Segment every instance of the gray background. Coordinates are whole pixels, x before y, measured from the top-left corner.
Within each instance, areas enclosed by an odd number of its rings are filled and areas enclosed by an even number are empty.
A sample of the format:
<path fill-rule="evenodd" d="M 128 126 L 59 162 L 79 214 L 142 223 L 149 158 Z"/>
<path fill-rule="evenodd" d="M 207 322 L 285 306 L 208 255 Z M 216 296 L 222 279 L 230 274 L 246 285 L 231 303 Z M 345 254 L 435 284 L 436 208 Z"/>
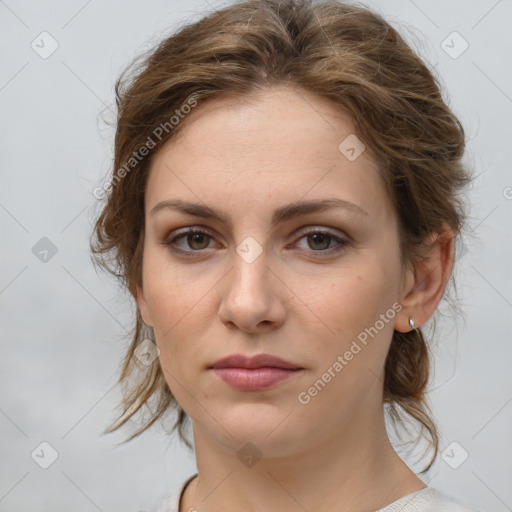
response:
<path fill-rule="evenodd" d="M 130 429 L 101 437 L 102 430 L 116 417 L 115 407 L 120 395 L 115 381 L 134 307 L 121 295 L 110 277 L 96 274 L 88 253 L 88 239 L 95 211 L 92 191 L 111 168 L 113 129 L 104 122 L 113 119 L 113 84 L 120 71 L 134 56 L 180 25 L 193 20 L 224 4 L 207 1 L 106 2 L 77 0 L 65 2 L 0 0 L 0 149 L 1 167 L 0 209 L 1 232 L 0 483 L 0 511 L 146 511 L 195 471 L 195 461 L 175 436 L 169 438 L 159 425 L 127 445 L 115 445 L 128 436 Z M 467 239 L 458 263 L 457 277 L 464 318 L 444 322 L 434 345 L 438 362 L 430 396 L 442 435 L 441 451 L 448 447 L 425 479 L 435 487 L 487 512 L 512 510 L 512 465 L 511 306 L 511 243 L 512 175 L 510 170 L 512 139 L 511 0 L 453 1 L 397 0 L 368 2 L 399 28 L 415 48 L 440 73 L 449 103 L 462 122 L 468 134 L 467 161 L 479 174 L 471 191 L 471 237 Z M 42 469 L 30 455 L 45 440 L 58 452 L 58 457 L 48 469 Z M 30 45 L 45 30 L 58 42 L 58 49 L 44 60 Z M 470 44 L 467 50 L 455 59 L 442 48 L 442 43 L 455 30 Z M 46 236 L 58 251 L 42 262 L 33 251 L 39 252 Z M 460 48 L 461 40 L 454 39 L 452 53 Z M 452 466 L 459 464 L 467 451 L 468 457 L 456 470 Z"/>

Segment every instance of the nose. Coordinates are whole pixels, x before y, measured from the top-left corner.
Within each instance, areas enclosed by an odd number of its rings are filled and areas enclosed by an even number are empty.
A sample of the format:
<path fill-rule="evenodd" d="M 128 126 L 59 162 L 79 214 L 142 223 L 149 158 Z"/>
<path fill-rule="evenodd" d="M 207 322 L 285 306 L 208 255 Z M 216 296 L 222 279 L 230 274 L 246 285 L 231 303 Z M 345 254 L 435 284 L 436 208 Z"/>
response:
<path fill-rule="evenodd" d="M 286 316 L 285 300 L 282 295 L 288 291 L 276 272 L 269 267 L 265 252 L 262 252 L 256 259 L 246 258 L 235 252 L 233 266 L 225 279 L 222 298 L 219 309 L 219 315 L 223 323 L 230 329 L 239 329 L 246 332 L 258 332 L 272 330 L 283 324 Z"/>

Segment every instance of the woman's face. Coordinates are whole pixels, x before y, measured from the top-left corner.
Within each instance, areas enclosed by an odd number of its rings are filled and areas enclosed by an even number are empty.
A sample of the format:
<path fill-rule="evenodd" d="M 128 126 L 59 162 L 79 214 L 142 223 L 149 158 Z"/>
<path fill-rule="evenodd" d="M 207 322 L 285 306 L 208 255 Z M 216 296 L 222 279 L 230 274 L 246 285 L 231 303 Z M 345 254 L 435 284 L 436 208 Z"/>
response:
<path fill-rule="evenodd" d="M 290 454 L 313 446 L 322 439 L 358 426 L 365 418 L 382 415 L 383 370 L 402 296 L 397 219 L 368 147 L 362 153 L 348 119 L 336 114 L 330 103 L 313 95 L 280 86 L 243 100 L 218 100 L 192 111 L 183 121 L 182 133 L 159 150 L 152 163 L 145 198 L 146 211 L 142 285 L 137 298 L 144 321 L 154 328 L 162 368 L 171 391 L 197 427 L 228 449 L 237 449 L 251 441 L 267 457 Z M 235 354 L 250 356 L 264 353 L 277 356 L 302 369 L 295 371 L 264 370 L 251 380 L 251 370 L 215 370 L 211 368 L 217 360 Z M 307 212 L 288 206 L 328 200 L 338 200 L 340 204 Z M 169 202 L 196 203 L 202 210 L 215 211 L 219 219 L 189 208 L 175 209 Z M 252 382 L 254 386 L 242 390 L 223 379 L 222 374 Z M 263 389 L 266 374 L 285 378 Z M 201 234 L 179 236 L 192 227 Z"/>

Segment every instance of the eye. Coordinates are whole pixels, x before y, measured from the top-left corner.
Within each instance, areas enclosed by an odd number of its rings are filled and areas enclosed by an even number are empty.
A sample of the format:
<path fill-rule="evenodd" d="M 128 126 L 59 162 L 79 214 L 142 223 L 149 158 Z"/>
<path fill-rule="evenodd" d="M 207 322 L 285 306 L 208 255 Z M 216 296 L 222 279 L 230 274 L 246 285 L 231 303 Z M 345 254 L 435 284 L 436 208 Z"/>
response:
<path fill-rule="evenodd" d="M 305 248 L 306 251 L 310 250 L 310 252 L 320 254 L 314 254 L 314 257 L 321 257 L 327 253 L 337 252 L 349 244 L 348 240 L 335 235 L 335 234 L 320 228 L 314 228 L 314 229 L 304 232 L 298 240 L 306 239 L 306 243 L 308 247 Z M 332 242 L 336 242 L 337 245 L 332 246 Z"/>
<path fill-rule="evenodd" d="M 191 255 L 193 253 L 200 255 L 203 250 L 208 248 L 215 237 L 208 234 L 205 230 L 194 227 L 190 227 L 184 229 L 173 237 L 163 242 L 163 245 L 167 246 L 172 252 Z M 324 229 L 315 228 L 304 232 L 298 240 L 306 239 L 308 247 L 300 249 L 302 250 L 309 251 L 313 257 L 321 257 L 330 255 L 341 250 L 350 244 L 349 240 L 340 237 Z M 177 242 L 182 239 L 188 247 L 178 246 Z M 331 244 L 335 242 L 334 248 Z"/>
<path fill-rule="evenodd" d="M 172 238 L 163 243 L 175 252 L 184 253 L 199 252 L 208 247 L 210 241 L 214 238 L 204 231 L 196 228 L 187 228 Z M 182 239 L 184 240 L 190 249 L 181 247 L 176 247 L 176 241 Z"/>

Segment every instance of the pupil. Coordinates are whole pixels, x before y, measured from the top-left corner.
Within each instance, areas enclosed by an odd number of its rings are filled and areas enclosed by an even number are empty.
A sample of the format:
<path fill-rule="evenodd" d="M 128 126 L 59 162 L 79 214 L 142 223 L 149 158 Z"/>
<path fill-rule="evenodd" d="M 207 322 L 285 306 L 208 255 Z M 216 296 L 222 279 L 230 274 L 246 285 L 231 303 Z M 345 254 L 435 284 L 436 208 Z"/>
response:
<path fill-rule="evenodd" d="M 310 236 L 313 238 L 313 243 L 318 243 L 322 244 L 322 239 L 324 239 L 324 244 L 325 246 L 325 239 L 329 239 L 329 237 L 322 234 L 317 233 Z M 329 245 L 327 242 L 327 246 Z M 319 237 L 320 241 L 318 239 Z M 324 248 L 326 247 L 322 247 Z"/>
<path fill-rule="evenodd" d="M 202 242 L 204 243 L 205 235 L 200 233 L 195 233 L 189 236 L 193 237 L 192 238 L 192 242 L 191 247 L 196 242 L 200 245 L 202 245 L 201 241 Z M 201 246 L 200 248 L 202 248 Z M 201 240 L 202 239 L 204 240 Z"/>

